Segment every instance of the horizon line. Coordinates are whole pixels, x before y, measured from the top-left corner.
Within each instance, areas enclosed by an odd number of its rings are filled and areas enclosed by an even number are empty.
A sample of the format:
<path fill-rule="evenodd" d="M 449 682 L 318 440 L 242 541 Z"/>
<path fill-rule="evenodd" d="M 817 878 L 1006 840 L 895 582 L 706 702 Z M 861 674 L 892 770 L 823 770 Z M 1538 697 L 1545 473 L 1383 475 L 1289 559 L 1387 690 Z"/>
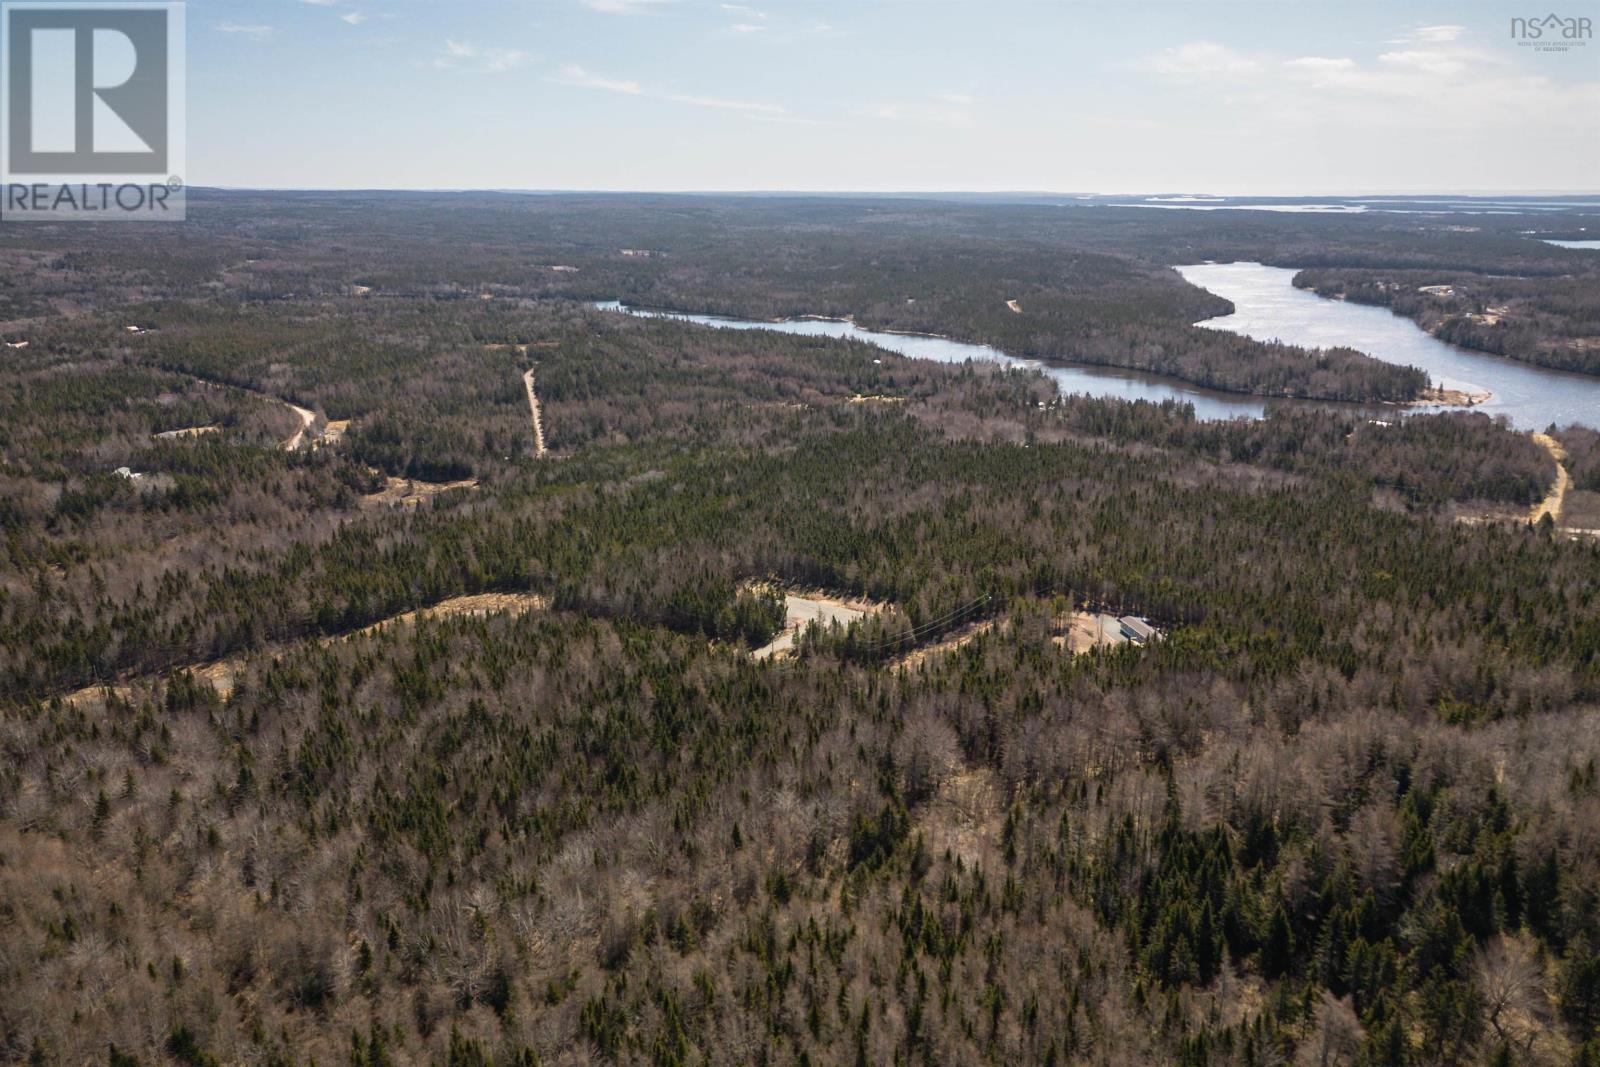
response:
<path fill-rule="evenodd" d="M 1585 190 L 1515 190 L 1493 189 L 1453 190 L 1448 189 L 1329 192 L 1230 193 L 1199 190 L 1164 189 L 1106 192 L 1062 191 L 1031 189 L 906 189 L 872 190 L 849 189 L 683 188 L 522 187 L 500 186 L 323 186 L 210 184 L 189 186 L 189 192 L 404 193 L 422 193 L 538 195 L 769 196 L 778 197 L 829 196 L 892 197 L 1013 196 L 1107 199 L 1135 197 L 1190 197 L 1234 200 L 1255 199 L 1343 199 L 1423 197 L 1431 198 L 1456 197 L 1481 198 L 1600 197 L 1600 188 Z"/>

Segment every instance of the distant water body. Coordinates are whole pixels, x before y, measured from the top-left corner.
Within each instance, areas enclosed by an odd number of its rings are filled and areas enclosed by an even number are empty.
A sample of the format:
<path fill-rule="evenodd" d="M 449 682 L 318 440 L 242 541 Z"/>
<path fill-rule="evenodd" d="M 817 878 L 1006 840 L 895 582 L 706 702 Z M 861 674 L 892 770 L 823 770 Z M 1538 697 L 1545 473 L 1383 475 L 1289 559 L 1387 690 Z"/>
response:
<path fill-rule="evenodd" d="M 1281 213 L 1349 214 L 1370 212 L 1433 215 L 1510 215 L 1561 212 L 1600 207 L 1600 202 L 1581 200 L 1556 200 L 1469 198 L 1364 197 L 1340 198 L 1324 202 L 1199 195 L 1173 195 L 1110 202 L 1107 206 L 1199 211 L 1257 211 Z M 1094 197 L 1077 197 L 1078 201 L 1095 201 Z"/>
<path fill-rule="evenodd" d="M 805 336 L 823 336 L 868 342 L 909 357 L 946 363 L 989 362 L 1038 371 L 1053 381 L 1062 395 L 1079 395 L 1159 402 L 1167 400 L 1193 404 L 1198 418 L 1212 420 L 1239 417 L 1260 418 L 1266 411 L 1263 399 L 1208 390 L 1186 383 L 1114 368 L 1051 364 L 1015 357 L 989 346 L 936 337 L 869 330 L 847 321 L 820 319 L 761 321 L 643 309 L 611 301 L 595 305 L 602 310 L 618 311 L 642 317 L 674 319 L 722 329 L 744 330 L 761 329 Z"/>
<path fill-rule="evenodd" d="M 1387 362 L 1419 367 L 1440 387 L 1493 393 L 1490 401 L 1473 409 L 1507 417 L 1521 430 L 1541 430 L 1552 423 L 1600 426 L 1600 378 L 1551 370 L 1454 346 L 1435 338 L 1411 321 L 1384 308 L 1325 298 L 1291 285 L 1296 270 L 1250 263 L 1184 265 L 1176 268 L 1186 280 L 1234 303 L 1236 312 L 1197 324 L 1264 340 L 1276 340 L 1311 348 L 1348 346 Z"/>
<path fill-rule="evenodd" d="M 1493 393 L 1491 401 L 1474 409 L 1508 417 L 1519 429 L 1534 430 L 1576 422 L 1600 427 L 1600 379 L 1546 370 L 1448 345 L 1385 309 L 1327 299 L 1292 286 L 1294 270 L 1251 263 L 1181 265 L 1177 270 L 1185 279 L 1233 302 L 1237 311 L 1196 325 L 1314 348 L 1349 346 L 1388 362 L 1419 367 L 1442 387 Z M 981 361 L 1034 370 L 1053 380 L 1060 394 L 1192 404 L 1199 419 L 1260 418 L 1266 410 L 1265 398 L 1213 391 L 1183 382 L 1116 368 L 1052 363 L 1012 356 L 994 347 L 943 338 L 866 329 L 846 320 L 800 319 L 769 322 L 637 308 L 612 301 L 597 304 L 598 309 L 644 317 L 675 319 L 721 329 L 761 329 L 805 336 L 821 336 L 864 341 L 909 357 L 948 363 Z M 1397 410 L 1414 412 L 1443 409 L 1424 406 Z"/>
<path fill-rule="evenodd" d="M 1600 250 L 1600 240 L 1570 240 L 1544 239 L 1545 243 L 1569 249 L 1589 249 Z"/>

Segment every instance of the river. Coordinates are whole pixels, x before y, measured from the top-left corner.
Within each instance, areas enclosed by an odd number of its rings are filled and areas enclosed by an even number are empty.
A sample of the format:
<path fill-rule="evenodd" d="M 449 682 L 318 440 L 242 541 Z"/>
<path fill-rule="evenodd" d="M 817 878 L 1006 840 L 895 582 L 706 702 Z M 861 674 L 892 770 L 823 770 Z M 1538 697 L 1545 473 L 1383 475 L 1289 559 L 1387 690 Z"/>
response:
<path fill-rule="evenodd" d="M 1492 393 L 1491 400 L 1473 409 L 1507 417 L 1521 430 L 1537 430 L 1577 422 L 1600 427 L 1600 378 L 1548 370 L 1446 344 L 1386 309 L 1324 298 L 1292 286 L 1295 270 L 1252 263 L 1206 263 L 1174 268 L 1187 280 L 1235 303 L 1236 312 L 1196 324 L 1265 340 L 1275 339 L 1311 348 L 1347 346 L 1389 362 L 1420 367 L 1440 387 Z M 1191 403 L 1200 419 L 1260 418 L 1265 410 L 1264 398 L 1213 391 L 1178 381 L 1121 369 L 1049 363 L 1015 357 L 989 346 L 933 337 L 871 330 L 843 320 L 800 319 L 772 322 L 640 309 L 612 301 L 595 305 L 601 309 L 648 317 L 671 318 L 724 329 L 764 329 L 795 334 L 860 340 L 914 358 L 943 362 L 986 361 L 1038 371 L 1053 380 L 1061 394 Z M 1442 410 L 1419 406 L 1411 411 Z"/>
<path fill-rule="evenodd" d="M 1291 285 L 1296 270 L 1251 263 L 1185 265 L 1176 269 L 1186 280 L 1235 303 L 1235 313 L 1198 324 L 1263 340 L 1276 340 L 1312 348 L 1348 346 L 1390 363 L 1420 367 L 1440 387 L 1492 393 L 1490 401 L 1473 409 L 1507 417 L 1520 429 L 1532 431 L 1578 422 L 1600 427 L 1600 378 L 1555 371 L 1461 348 L 1436 339 L 1411 321 L 1384 308 L 1325 298 Z"/>
<path fill-rule="evenodd" d="M 1167 400 L 1193 404 L 1198 418 L 1209 420 L 1241 417 L 1260 418 L 1266 407 L 1261 398 L 1208 390 L 1179 381 L 1116 368 L 1051 364 L 1012 356 L 991 346 L 957 341 L 939 337 L 869 330 L 844 320 L 806 319 L 763 321 L 643 309 L 611 301 L 596 304 L 600 310 L 619 311 L 641 317 L 668 318 L 724 329 L 763 329 L 808 336 L 823 336 L 863 341 L 910 357 L 946 363 L 982 361 L 1035 370 L 1052 379 L 1062 395 L 1084 395 L 1159 402 Z"/>

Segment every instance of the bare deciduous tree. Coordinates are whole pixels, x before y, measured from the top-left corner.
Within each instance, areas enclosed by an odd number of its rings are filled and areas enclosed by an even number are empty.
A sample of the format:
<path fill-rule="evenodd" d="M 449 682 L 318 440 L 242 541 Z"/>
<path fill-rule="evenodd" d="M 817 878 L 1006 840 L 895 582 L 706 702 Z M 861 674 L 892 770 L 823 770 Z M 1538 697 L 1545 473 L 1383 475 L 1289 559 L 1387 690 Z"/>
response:
<path fill-rule="evenodd" d="M 1483 999 L 1485 1020 L 1500 1040 L 1524 1049 L 1529 1048 L 1543 1027 L 1540 1015 L 1543 1004 L 1542 985 L 1543 975 L 1534 949 L 1525 939 L 1500 936 L 1488 942 L 1475 953 L 1472 965 L 1472 977 Z"/>

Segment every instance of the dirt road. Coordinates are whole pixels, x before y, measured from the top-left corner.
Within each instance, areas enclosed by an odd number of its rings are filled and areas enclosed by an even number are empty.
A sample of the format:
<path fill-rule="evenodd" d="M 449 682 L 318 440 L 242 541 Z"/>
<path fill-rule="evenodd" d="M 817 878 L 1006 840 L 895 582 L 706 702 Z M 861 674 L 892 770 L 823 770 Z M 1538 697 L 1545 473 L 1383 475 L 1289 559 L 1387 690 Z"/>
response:
<path fill-rule="evenodd" d="M 538 594 L 513 592 L 469 594 L 450 598 L 426 607 L 392 616 L 352 631 L 318 639 L 318 643 L 326 646 L 371 634 L 391 626 L 411 624 L 420 619 L 439 619 L 467 615 L 486 615 L 497 613 L 516 615 L 549 609 L 549 598 Z M 264 656 L 279 657 L 285 650 L 277 649 L 182 667 L 196 679 L 209 685 L 224 699 L 231 695 L 238 676 L 250 661 Z M 93 706 L 109 695 L 125 700 L 131 699 L 135 691 L 131 679 L 87 687 L 65 695 L 62 699 L 69 707 Z"/>
<path fill-rule="evenodd" d="M 1570 476 L 1563 462 L 1567 457 L 1565 451 L 1555 439 L 1544 433 L 1534 433 L 1532 438 L 1547 450 L 1556 464 L 1556 478 L 1546 498 L 1534 507 L 1529 519 L 1531 523 L 1538 524 L 1547 514 L 1553 522 L 1559 524 L 1564 501 L 1571 484 Z"/>
<path fill-rule="evenodd" d="M 537 457 L 543 457 L 547 452 L 542 424 L 541 410 L 534 389 L 535 368 L 531 368 L 524 373 L 523 378 L 530 408 L 535 439 L 535 452 Z"/>
<path fill-rule="evenodd" d="M 154 434 L 153 438 L 159 440 L 173 440 L 192 437 L 197 437 L 219 432 L 221 427 L 215 425 L 207 425 L 166 431 Z"/>
<path fill-rule="evenodd" d="M 284 400 L 273 397 L 293 411 L 300 419 L 301 425 L 294 435 L 284 442 L 283 447 L 285 451 L 295 451 L 300 447 L 316 418 L 315 413 Z"/>
<path fill-rule="evenodd" d="M 300 425 L 294 434 L 283 442 L 281 447 L 286 451 L 295 451 L 302 445 L 317 417 L 316 413 L 263 390 L 213 379 L 191 373 L 187 376 L 210 387 L 241 392 L 290 409 L 300 421 Z M 219 429 L 213 427 L 198 427 L 156 435 L 165 438 L 205 434 Z M 348 427 L 348 419 L 342 425 Z"/>

